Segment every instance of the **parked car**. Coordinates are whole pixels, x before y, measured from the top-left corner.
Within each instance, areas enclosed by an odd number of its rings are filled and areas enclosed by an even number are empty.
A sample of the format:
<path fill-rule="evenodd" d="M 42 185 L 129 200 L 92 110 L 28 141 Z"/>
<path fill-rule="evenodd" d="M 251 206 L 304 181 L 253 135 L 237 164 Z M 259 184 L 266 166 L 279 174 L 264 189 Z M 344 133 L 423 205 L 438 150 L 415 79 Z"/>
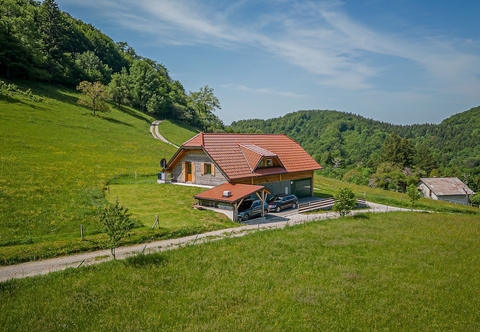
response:
<path fill-rule="evenodd" d="M 245 199 L 239 207 L 237 217 L 237 221 L 246 221 L 250 218 L 252 217 L 261 216 L 262 212 L 262 207 L 261 200 L 255 199 Z M 265 216 L 268 212 L 268 204 L 265 201 L 263 208 L 264 214 Z"/>
<path fill-rule="evenodd" d="M 297 208 L 298 204 L 298 198 L 294 195 L 292 194 L 288 195 L 284 194 L 281 194 L 274 196 L 268 204 L 268 208 L 269 212 L 272 211 L 279 212 L 284 209 L 289 208 Z"/>

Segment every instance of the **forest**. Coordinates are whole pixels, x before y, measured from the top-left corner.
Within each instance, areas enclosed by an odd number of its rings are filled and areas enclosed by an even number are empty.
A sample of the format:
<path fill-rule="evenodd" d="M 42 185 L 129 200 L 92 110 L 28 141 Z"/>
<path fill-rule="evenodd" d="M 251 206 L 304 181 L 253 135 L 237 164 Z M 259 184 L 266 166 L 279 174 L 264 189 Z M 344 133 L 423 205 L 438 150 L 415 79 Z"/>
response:
<path fill-rule="evenodd" d="M 439 124 L 394 125 L 365 118 L 359 115 L 330 110 L 308 110 L 291 113 L 281 117 L 265 120 L 255 119 L 237 121 L 226 127 L 215 114 L 215 110 L 221 108 L 220 101 L 215 97 L 213 89 L 206 85 L 193 92 L 186 92 L 180 81 L 171 78 L 167 68 L 159 62 L 140 56 L 126 41 L 115 42 L 93 26 L 75 18 L 60 9 L 54 0 L 0 0 L 0 76 L 9 81 L 18 79 L 58 84 L 80 90 L 85 97 L 78 102 L 93 108 L 93 112 L 108 110 L 109 106 L 102 107 L 100 97 L 119 107 L 129 105 L 155 117 L 181 121 L 206 132 L 241 132 L 284 133 L 298 142 L 323 166 L 324 175 L 347 181 L 393 190 L 402 191 L 421 177 L 444 176 L 456 176 L 466 183 L 473 191 L 480 191 L 480 108 L 476 107 L 446 119 Z M 0 80 L 0 91 L 8 91 L 8 84 Z"/>
<path fill-rule="evenodd" d="M 205 131 L 224 131 L 224 124 L 213 112 L 220 108 L 220 103 L 213 93 L 213 89 L 207 86 L 202 87 L 196 92 L 186 92 L 181 82 L 170 77 L 167 68 L 160 63 L 141 56 L 125 42 L 115 42 L 93 26 L 85 23 L 60 10 L 55 0 L 45 0 L 41 2 L 32 0 L 0 0 L 0 76 L 7 80 L 14 79 L 32 80 L 56 84 L 74 88 L 82 82 L 97 83 L 97 86 L 106 86 L 109 98 L 119 106 L 127 104 L 158 118 L 177 119 Z"/>
<path fill-rule="evenodd" d="M 480 190 L 480 106 L 447 118 L 439 124 L 394 125 L 365 118 L 359 115 L 330 110 L 305 110 L 287 114 L 281 117 L 265 120 L 257 119 L 236 121 L 231 124 L 231 129 L 238 132 L 284 133 L 298 142 L 323 166 L 323 174 L 335 178 L 355 183 L 395 190 L 404 191 L 407 185 L 417 182 L 419 177 L 457 177 L 475 191 Z"/>

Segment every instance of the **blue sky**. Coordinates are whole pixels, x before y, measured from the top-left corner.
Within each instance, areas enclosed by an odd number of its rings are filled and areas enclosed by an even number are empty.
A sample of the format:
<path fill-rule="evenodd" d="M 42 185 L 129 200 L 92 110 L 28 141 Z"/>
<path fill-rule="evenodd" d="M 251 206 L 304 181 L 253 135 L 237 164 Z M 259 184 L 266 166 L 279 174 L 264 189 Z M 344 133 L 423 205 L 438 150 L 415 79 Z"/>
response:
<path fill-rule="evenodd" d="M 116 41 L 125 41 L 141 55 L 157 61 L 166 66 L 173 78 L 179 80 L 187 91 L 196 91 L 205 84 L 212 87 L 222 106 L 216 113 L 227 125 L 236 120 L 255 118 L 269 119 L 299 110 L 318 109 L 329 109 L 353 113 L 377 120 L 396 124 L 437 123 L 452 115 L 480 105 L 480 25 L 478 21 L 480 1 L 468 0 L 445 1 L 431 0 L 358 0 L 354 1 L 248 0 L 231 1 L 213 0 L 57 0 L 59 7 L 73 16 L 93 25 Z"/>

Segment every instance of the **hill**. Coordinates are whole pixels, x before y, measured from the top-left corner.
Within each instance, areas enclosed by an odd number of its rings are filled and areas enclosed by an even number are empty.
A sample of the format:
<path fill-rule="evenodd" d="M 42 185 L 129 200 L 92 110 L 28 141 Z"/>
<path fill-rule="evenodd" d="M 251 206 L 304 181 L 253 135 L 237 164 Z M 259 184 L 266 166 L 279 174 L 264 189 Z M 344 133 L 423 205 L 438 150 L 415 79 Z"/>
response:
<path fill-rule="evenodd" d="M 99 82 L 107 86 L 112 98 L 118 105 L 126 104 L 157 118 L 165 118 L 181 120 L 205 131 L 224 130 L 224 125 L 212 111 L 220 107 L 220 103 L 208 86 L 201 87 L 198 92 L 186 92 L 181 82 L 170 77 L 168 69 L 162 64 L 138 54 L 127 42 L 121 41 L 116 42 L 93 26 L 75 18 L 60 9 L 54 0 L 35 1 L 31 0 L 23 0 L 13 1 L 1 1 L 0 40 L 0 77 L 7 79 L 24 79 L 59 84 L 72 88 L 77 86 L 82 82 Z"/>
<path fill-rule="evenodd" d="M 452 116 L 438 124 L 395 125 L 377 121 L 353 114 L 329 110 L 314 110 L 293 112 L 281 117 L 265 120 L 255 119 L 238 121 L 231 123 L 231 130 L 238 132 L 284 133 L 297 141 L 319 162 L 324 166 L 329 166 L 332 159 L 338 157 L 341 161 L 340 167 L 346 169 L 353 168 L 360 163 L 374 167 L 378 164 L 382 148 L 386 138 L 393 133 L 410 140 L 415 147 L 425 144 L 432 151 L 439 166 L 440 175 L 460 176 L 464 173 L 471 176 L 469 184 L 477 189 L 480 185 L 480 116 L 480 107 L 476 107 L 466 111 Z"/>
<path fill-rule="evenodd" d="M 8 96 L 0 95 L 0 130 L 1 134 L 0 157 L 0 228 L 0 265 L 27 260 L 32 260 L 85 250 L 102 248 L 101 227 L 99 216 L 104 205 L 108 203 L 105 196 L 110 190 L 110 184 L 135 179 L 155 183 L 160 159 L 169 157 L 175 152 L 175 148 L 152 138 L 149 128 L 152 117 L 128 107 L 115 108 L 110 106 L 111 111 L 94 117 L 91 110 L 76 104 L 79 96 L 76 91 L 52 85 L 17 82 L 20 87 Z M 163 237 L 183 226 L 194 234 L 202 229 L 215 229 L 224 227 L 222 218 L 214 214 L 195 215 L 196 211 L 189 211 L 178 224 L 151 232 L 149 224 L 160 207 L 159 201 L 169 202 L 167 191 L 159 192 L 158 186 L 151 186 L 144 195 L 152 200 L 149 212 L 150 221 L 143 220 L 141 214 L 133 214 L 136 221 L 136 235 L 128 241 L 145 241 L 145 237 Z M 178 127 L 173 123 L 168 123 L 171 132 L 179 132 L 182 138 L 195 135 L 185 127 Z M 199 189 L 177 189 L 179 197 L 186 197 L 189 203 Z M 173 202 L 169 213 L 182 214 L 182 207 Z M 82 225 L 90 241 L 80 241 L 80 225 Z M 129 207 L 129 203 L 120 197 L 120 203 Z M 115 196 L 109 199 L 115 201 Z"/>

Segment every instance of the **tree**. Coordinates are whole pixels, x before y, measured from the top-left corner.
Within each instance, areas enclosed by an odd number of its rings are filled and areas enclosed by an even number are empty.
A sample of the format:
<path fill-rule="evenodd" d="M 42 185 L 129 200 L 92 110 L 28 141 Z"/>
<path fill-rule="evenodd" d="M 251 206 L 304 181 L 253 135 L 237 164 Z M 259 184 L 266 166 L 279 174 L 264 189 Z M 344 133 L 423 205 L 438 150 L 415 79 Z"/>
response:
<path fill-rule="evenodd" d="M 375 173 L 371 176 L 370 181 L 370 186 L 385 189 L 392 189 L 397 190 L 401 187 L 406 183 L 406 177 L 399 165 L 388 162 L 383 162 L 378 165 Z"/>
<path fill-rule="evenodd" d="M 403 167 L 411 167 L 413 163 L 414 154 L 414 147 L 410 140 L 399 136 L 393 133 L 385 139 L 383 146 L 380 158 L 381 162 L 388 162 L 399 165 Z"/>
<path fill-rule="evenodd" d="M 42 50 L 46 59 L 49 72 L 54 78 L 59 79 L 62 74 L 63 55 L 68 49 L 67 45 L 68 43 L 67 23 L 64 19 L 64 17 L 55 0 L 44 0 L 39 8 L 38 17 L 39 30 L 42 37 Z"/>
<path fill-rule="evenodd" d="M 109 105 L 105 102 L 109 97 L 106 86 L 99 82 L 98 81 L 93 83 L 87 81 L 83 81 L 75 88 L 83 93 L 83 98 L 80 98 L 76 103 L 89 107 L 93 110 L 93 116 L 96 116 L 96 111 L 105 112 L 109 112 Z"/>
<path fill-rule="evenodd" d="M 108 89 L 113 101 L 117 103 L 117 107 L 120 108 L 121 104 L 128 102 L 131 95 L 130 90 L 130 79 L 127 71 L 125 67 L 123 67 L 121 73 L 114 73 L 111 77 L 111 81 L 108 86 Z"/>
<path fill-rule="evenodd" d="M 420 194 L 415 184 L 411 184 L 411 185 L 407 187 L 407 194 L 410 200 L 411 206 L 412 211 L 413 209 L 416 201 L 420 198 Z"/>
<path fill-rule="evenodd" d="M 117 200 L 115 204 L 110 204 L 104 208 L 100 218 L 103 226 L 104 230 L 108 237 L 108 246 L 114 259 L 116 259 L 115 250 L 119 245 L 120 241 L 124 238 L 133 227 L 134 225 L 133 221 L 130 218 L 131 214 L 128 213 L 128 208 L 124 208 L 123 206 L 120 206 L 118 200 Z"/>
<path fill-rule="evenodd" d="M 341 188 L 335 197 L 335 204 L 333 205 L 333 209 L 334 211 L 339 212 L 340 216 L 343 217 L 348 214 L 349 214 L 352 209 L 357 205 L 357 200 L 353 192 L 350 188 L 344 187 L 345 188 Z"/>
<path fill-rule="evenodd" d="M 147 112 L 147 104 L 151 97 L 159 91 L 160 83 L 159 74 L 155 70 L 150 63 L 143 59 L 141 60 L 136 60 L 133 64 L 130 69 L 130 81 L 132 85 L 132 92 L 133 102 L 135 106 L 139 107 L 142 112 Z"/>
<path fill-rule="evenodd" d="M 46 75 L 38 69 L 41 65 L 43 59 L 40 51 L 39 36 L 35 21 L 36 11 L 36 6 L 31 0 L 0 0 L 0 74 L 4 75 L 7 79 L 14 76 L 20 77 L 39 78 Z"/>
<path fill-rule="evenodd" d="M 470 202 L 472 205 L 480 207 L 480 193 L 476 193 L 476 194 L 469 197 L 470 201 Z"/>
<path fill-rule="evenodd" d="M 414 160 L 415 168 L 423 174 L 428 176 L 432 171 L 438 167 L 437 162 L 431 150 L 426 143 L 423 143 L 418 146 L 415 156 Z"/>
<path fill-rule="evenodd" d="M 108 65 L 104 65 L 100 59 L 95 53 L 90 51 L 86 51 L 77 55 L 75 61 L 76 66 L 82 70 L 86 75 L 88 80 L 106 82 L 110 79 L 111 73 L 111 69 Z"/>
<path fill-rule="evenodd" d="M 207 85 L 200 88 L 199 92 L 190 92 L 188 96 L 188 103 L 189 107 L 193 109 L 195 113 L 196 122 L 194 124 L 206 131 L 223 130 L 224 126 L 220 119 L 213 113 L 217 109 L 221 109 L 220 103 L 218 99 L 213 92 L 214 90 Z"/>

